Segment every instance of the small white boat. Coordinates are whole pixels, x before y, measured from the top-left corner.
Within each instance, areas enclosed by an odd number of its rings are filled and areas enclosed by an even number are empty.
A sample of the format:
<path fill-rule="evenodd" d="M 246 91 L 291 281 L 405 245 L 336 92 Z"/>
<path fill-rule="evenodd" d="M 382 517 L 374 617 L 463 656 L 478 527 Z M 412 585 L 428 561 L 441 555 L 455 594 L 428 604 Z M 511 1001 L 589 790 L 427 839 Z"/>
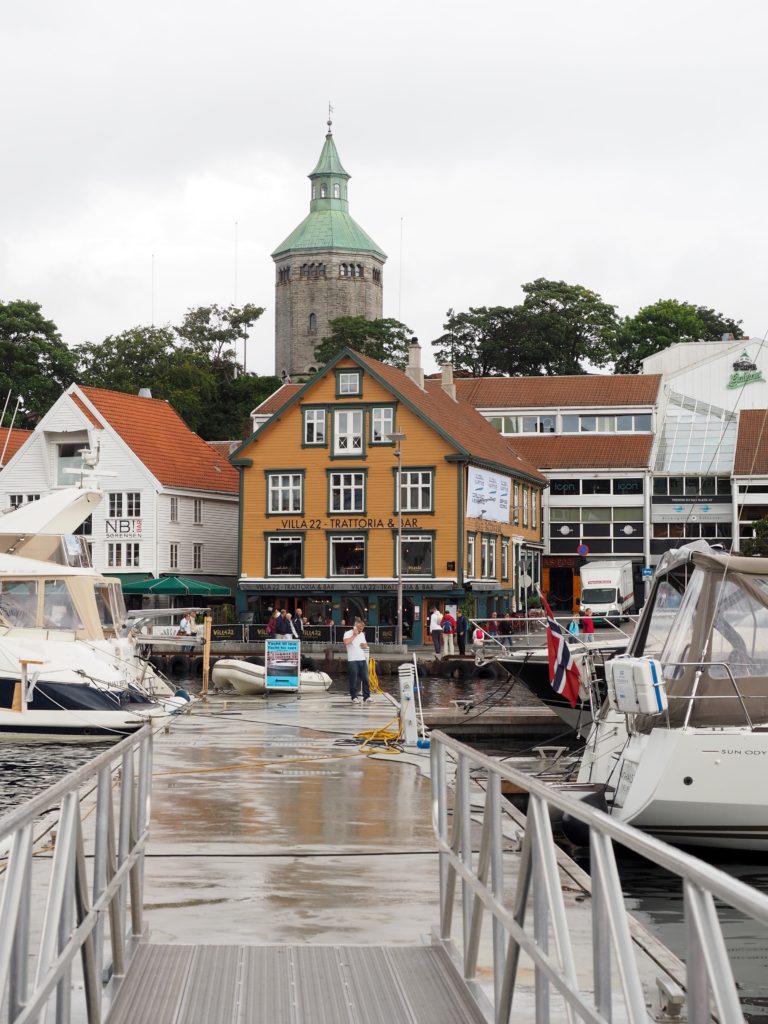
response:
<path fill-rule="evenodd" d="M 268 692 L 285 693 L 297 692 L 295 687 L 267 687 L 265 666 L 236 659 L 220 659 L 213 667 L 211 676 L 213 684 L 216 689 L 231 687 L 242 695 L 262 695 Z M 326 672 L 311 670 L 302 670 L 300 674 L 300 691 L 323 691 L 328 690 L 332 682 L 331 678 Z"/>

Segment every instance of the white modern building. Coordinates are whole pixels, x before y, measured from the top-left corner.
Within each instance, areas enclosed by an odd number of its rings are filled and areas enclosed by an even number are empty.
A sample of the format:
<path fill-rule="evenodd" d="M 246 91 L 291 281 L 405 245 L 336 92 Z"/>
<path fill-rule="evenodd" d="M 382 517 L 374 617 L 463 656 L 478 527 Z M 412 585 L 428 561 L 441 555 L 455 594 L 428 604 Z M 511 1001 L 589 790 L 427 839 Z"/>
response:
<path fill-rule="evenodd" d="M 105 499 L 80 530 L 88 537 L 93 564 L 99 570 L 127 581 L 172 573 L 234 583 L 237 571 L 239 477 L 223 452 L 194 434 L 166 401 L 72 384 L 56 402 L 0 473 L 0 508 L 16 507 L 60 488 L 77 483 L 83 466 L 82 450 L 86 448 L 97 463 L 95 480 L 105 493 Z"/>

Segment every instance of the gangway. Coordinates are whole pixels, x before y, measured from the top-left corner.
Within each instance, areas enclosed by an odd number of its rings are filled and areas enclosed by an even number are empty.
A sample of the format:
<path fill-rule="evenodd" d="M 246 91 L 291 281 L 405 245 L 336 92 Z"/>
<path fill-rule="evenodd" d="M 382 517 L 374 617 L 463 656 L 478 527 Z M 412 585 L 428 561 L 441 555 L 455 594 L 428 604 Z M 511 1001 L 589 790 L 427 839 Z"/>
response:
<path fill-rule="evenodd" d="M 683 1012 L 689 1021 L 704 1024 L 714 1015 L 726 1024 L 744 1020 L 715 907 L 716 899 L 764 925 L 768 924 L 768 898 L 697 859 L 641 833 L 441 733 L 433 734 L 430 754 L 433 817 L 439 867 L 440 914 L 429 943 L 415 933 L 412 944 L 222 943 L 155 943 L 149 940 L 143 907 L 154 738 L 147 726 L 0 820 L 0 848 L 6 857 L 0 904 L 0 1017 L 12 1024 L 55 1020 L 57 1024 L 208 1024 L 243 1021 L 271 1024 L 499 1024 L 512 1020 L 609 1022 L 672 1019 Z M 624 908 L 613 846 L 622 845 L 679 877 L 683 886 L 687 972 L 671 954 L 665 959 L 672 972 L 659 970 L 658 993 L 649 992 L 647 972 L 641 976 L 637 925 Z M 590 827 L 591 895 L 574 903 L 563 890 L 561 855 L 553 840 L 551 816 L 565 811 Z M 529 792 L 529 808 L 523 820 L 500 797 L 505 780 Z M 590 927 L 573 929 L 572 915 L 577 909 Z M 381 770 L 404 771 L 390 756 Z M 483 958 L 493 966 L 490 976 L 477 972 Z M 258 936 L 261 922 L 255 919 L 251 934 Z"/>

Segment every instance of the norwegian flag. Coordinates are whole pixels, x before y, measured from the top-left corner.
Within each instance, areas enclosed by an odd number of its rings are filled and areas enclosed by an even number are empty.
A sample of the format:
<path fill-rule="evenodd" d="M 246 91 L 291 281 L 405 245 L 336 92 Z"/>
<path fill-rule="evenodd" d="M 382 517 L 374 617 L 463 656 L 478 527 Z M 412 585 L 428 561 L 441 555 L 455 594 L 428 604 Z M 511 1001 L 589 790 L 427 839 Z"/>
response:
<path fill-rule="evenodd" d="M 565 639 L 562 628 L 557 622 L 544 595 L 540 594 L 547 620 L 547 642 L 550 683 L 553 689 L 567 700 L 574 709 L 577 703 L 580 685 L 580 673 Z"/>

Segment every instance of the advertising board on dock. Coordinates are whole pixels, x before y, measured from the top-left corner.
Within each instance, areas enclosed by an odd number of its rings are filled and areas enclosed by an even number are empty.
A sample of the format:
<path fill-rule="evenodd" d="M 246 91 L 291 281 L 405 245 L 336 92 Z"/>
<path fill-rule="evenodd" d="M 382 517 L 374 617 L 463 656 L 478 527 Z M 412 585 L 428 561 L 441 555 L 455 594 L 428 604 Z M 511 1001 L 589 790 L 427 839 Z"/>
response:
<path fill-rule="evenodd" d="M 295 639 L 268 639 L 265 644 L 266 689 L 277 687 L 283 689 L 291 687 L 299 688 L 300 659 L 300 641 Z"/>

